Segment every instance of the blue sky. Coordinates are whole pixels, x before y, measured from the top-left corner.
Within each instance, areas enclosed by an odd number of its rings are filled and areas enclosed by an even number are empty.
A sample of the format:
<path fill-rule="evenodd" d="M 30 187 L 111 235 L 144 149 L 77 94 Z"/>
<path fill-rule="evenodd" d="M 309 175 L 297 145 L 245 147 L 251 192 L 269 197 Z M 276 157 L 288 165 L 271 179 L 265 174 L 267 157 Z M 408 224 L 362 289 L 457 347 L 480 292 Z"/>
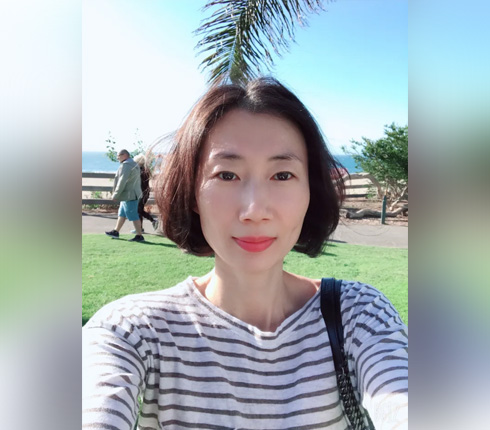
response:
<path fill-rule="evenodd" d="M 194 48 L 198 41 L 193 32 L 207 15 L 200 10 L 206 0 L 163 0 L 157 1 L 121 0 L 84 0 L 83 5 L 83 61 L 82 65 L 83 93 L 83 151 L 105 151 L 105 141 L 110 131 L 119 148 L 133 149 L 136 130 L 145 144 L 150 144 L 157 138 L 176 129 L 197 99 L 206 90 L 206 73 L 199 71 L 200 58 Z M 320 125 L 334 153 L 342 153 L 340 146 L 349 144 L 350 139 L 360 140 L 362 136 L 376 139 L 383 135 L 384 125 L 394 122 L 400 125 L 408 124 L 408 0 L 338 0 L 324 4 L 326 11 L 309 17 L 309 26 L 304 28 L 297 26 L 295 42 L 282 58 L 275 56 L 275 67 L 270 73 L 292 89 L 311 111 Z"/>

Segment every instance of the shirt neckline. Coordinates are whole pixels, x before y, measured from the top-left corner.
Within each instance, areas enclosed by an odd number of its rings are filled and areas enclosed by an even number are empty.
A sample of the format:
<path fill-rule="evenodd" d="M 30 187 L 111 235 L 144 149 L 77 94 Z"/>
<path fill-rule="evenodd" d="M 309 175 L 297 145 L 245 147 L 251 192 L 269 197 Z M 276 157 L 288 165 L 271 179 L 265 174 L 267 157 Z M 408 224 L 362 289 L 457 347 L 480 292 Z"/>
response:
<path fill-rule="evenodd" d="M 263 331 L 255 326 L 251 325 L 228 313 L 212 303 L 199 291 L 194 282 L 191 275 L 185 281 L 190 296 L 193 301 L 197 303 L 199 307 L 204 308 L 209 317 L 217 322 L 219 325 L 224 326 L 237 333 L 248 338 L 252 337 L 257 341 L 266 341 L 273 342 L 280 338 L 282 339 L 292 333 L 297 326 L 308 316 L 310 310 L 318 299 L 320 293 L 320 289 L 299 309 L 285 319 L 274 332 Z"/>

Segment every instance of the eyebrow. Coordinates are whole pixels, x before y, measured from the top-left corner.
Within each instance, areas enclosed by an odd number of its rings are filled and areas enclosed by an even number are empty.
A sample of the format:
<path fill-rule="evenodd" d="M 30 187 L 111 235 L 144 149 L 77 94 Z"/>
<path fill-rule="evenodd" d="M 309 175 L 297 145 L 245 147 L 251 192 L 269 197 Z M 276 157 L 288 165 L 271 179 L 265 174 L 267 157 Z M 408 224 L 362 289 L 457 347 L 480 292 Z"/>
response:
<path fill-rule="evenodd" d="M 220 160 L 242 160 L 245 158 L 240 155 L 232 152 L 225 151 L 221 151 L 214 154 L 212 154 L 210 158 Z M 279 154 L 273 156 L 269 158 L 269 161 L 296 161 L 303 162 L 296 154 L 289 152 L 285 153 Z"/>

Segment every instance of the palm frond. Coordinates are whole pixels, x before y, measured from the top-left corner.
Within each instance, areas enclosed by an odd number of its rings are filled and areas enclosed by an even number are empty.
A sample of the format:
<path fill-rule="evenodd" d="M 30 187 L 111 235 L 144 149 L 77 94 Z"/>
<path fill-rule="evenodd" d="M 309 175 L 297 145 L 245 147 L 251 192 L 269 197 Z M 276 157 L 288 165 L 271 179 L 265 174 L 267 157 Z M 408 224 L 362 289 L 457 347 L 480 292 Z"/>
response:
<path fill-rule="evenodd" d="M 218 81 L 244 82 L 254 78 L 261 74 L 264 67 L 273 68 L 272 50 L 278 56 L 289 49 L 290 42 L 294 40 L 295 23 L 301 26 L 307 25 L 306 15 L 312 13 L 318 13 L 323 10 L 323 4 L 330 0 L 209 0 L 203 8 L 203 11 L 215 10 L 211 14 L 194 33 L 202 38 L 196 46 L 199 54 L 208 54 L 200 63 L 201 70 L 209 71 L 208 82 L 214 83 Z"/>

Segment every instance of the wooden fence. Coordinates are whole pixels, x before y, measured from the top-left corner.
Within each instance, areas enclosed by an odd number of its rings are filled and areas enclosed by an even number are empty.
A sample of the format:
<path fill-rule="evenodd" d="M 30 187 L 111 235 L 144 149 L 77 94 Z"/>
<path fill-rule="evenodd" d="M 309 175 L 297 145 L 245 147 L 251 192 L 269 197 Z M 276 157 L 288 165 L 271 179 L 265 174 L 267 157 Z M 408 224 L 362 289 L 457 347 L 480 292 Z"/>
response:
<path fill-rule="evenodd" d="M 120 203 L 110 198 L 112 190 L 112 183 L 116 173 L 88 172 L 82 172 L 82 205 L 111 205 L 116 206 Z M 366 198 L 373 186 L 369 173 L 354 173 L 350 175 L 350 180 L 346 178 L 346 190 L 347 198 Z M 97 198 L 92 195 L 96 192 L 105 193 L 106 196 Z M 151 205 L 155 204 L 152 192 L 147 204 Z M 88 184 L 83 182 L 93 182 Z"/>
<path fill-rule="evenodd" d="M 82 172 L 82 205 L 108 205 L 115 206 L 119 205 L 119 202 L 111 199 L 110 197 L 112 193 L 112 184 L 116 173 L 90 172 Z M 152 192 L 147 204 L 151 205 L 155 204 Z M 105 197 L 94 197 L 93 195 L 96 191 L 105 194 Z"/>

